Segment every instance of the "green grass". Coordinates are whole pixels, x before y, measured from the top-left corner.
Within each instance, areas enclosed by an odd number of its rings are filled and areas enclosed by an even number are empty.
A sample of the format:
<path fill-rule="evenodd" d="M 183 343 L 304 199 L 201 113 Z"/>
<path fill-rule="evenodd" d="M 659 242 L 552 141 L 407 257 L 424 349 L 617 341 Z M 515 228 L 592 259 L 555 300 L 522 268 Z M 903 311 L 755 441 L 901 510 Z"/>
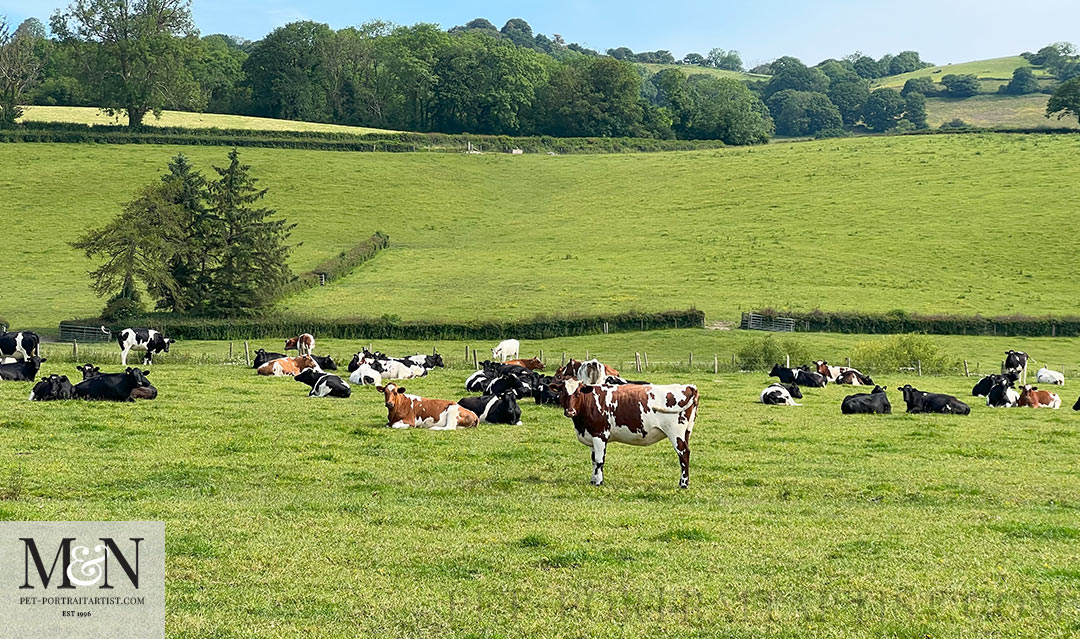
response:
<path fill-rule="evenodd" d="M 334 316 L 395 314 L 403 319 L 466 319 L 698 307 L 713 321 L 737 321 L 739 311 L 762 306 L 912 312 L 1073 314 L 1080 275 L 1072 267 L 1076 248 L 1067 232 L 1043 232 L 1034 243 L 1023 228 L 1068 229 L 1080 202 L 1071 162 L 1080 150 L 1079 136 L 970 135 L 848 139 L 700 152 L 590 156 L 539 156 L 345 153 L 245 148 L 243 157 L 270 190 L 268 203 L 298 225 L 292 267 L 301 271 L 381 230 L 390 234 L 392 246 L 349 277 L 287 300 L 288 310 Z M 7 219 L 30 222 L 34 231 L 6 244 L 8 282 L 0 311 L 14 326 L 52 329 L 60 319 L 92 315 L 103 305 L 87 287 L 89 262 L 66 244 L 88 227 L 105 223 L 143 182 L 157 178 L 170 156 L 183 151 L 202 169 L 225 160 L 222 149 L 193 147 L 12 144 L 0 153 Z"/>
<path fill-rule="evenodd" d="M 1050 96 L 1043 94 L 1031 94 L 1020 96 L 983 95 L 965 99 L 932 98 L 927 100 L 927 122 L 932 127 L 938 127 L 943 123 L 958 119 L 976 127 L 1029 128 L 1069 128 L 1080 129 L 1080 124 L 1074 116 L 1062 119 L 1046 117 L 1046 107 Z"/>
<path fill-rule="evenodd" d="M 742 80 L 768 80 L 771 76 L 767 75 L 744 72 L 726 70 L 693 65 L 669 64 L 639 63 L 635 63 L 636 65 L 647 69 L 652 75 L 664 69 L 676 69 L 681 71 L 687 75 L 706 75 L 723 78 L 732 78 Z"/>
<path fill-rule="evenodd" d="M 691 488 L 677 491 L 677 459 L 668 446 L 610 446 L 603 488 L 591 488 L 589 454 L 558 409 L 523 404 L 525 427 L 485 425 L 468 433 L 385 430 L 385 408 L 373 389 L 359 389 L 351 400 L 307 400 L 304 386 L 289 380 L 260 378 L 239 366 L 183 365 L 163 359 L 151 375 L 162 394 L 157 402 L 132 405 L 34 404 L 25 401 L 29 384 L 0 383 L 0 519 L 166 521 L 168 637 L 212 636 L 443 637 L 723 636 L 852 637 L 1073 636 L 1080 627 L 1078 561 L 1080 418 L 1070 411 L 993 410 L 974 402 L 972 416 L 840 417 L 837 404 L 850 388 L 807 390 L 803 408 L 764 407 L 754 402 L 769 379 L 762 374 L 648 373 L 649 379 L 698 383 L 703 403 L 692 441 Z M 665 358 L 691 344 L 742 339 L 738 333 L 701 330 L 642 335 Z M 524 344 L 527 350 L 591 349 L 614 358 L 639 345 L 626 335 Z M 1036 353 L 1059 346 L 1076 356 L 1075 341 L 948 338 L 951 347 L 978 354 L 1021 344 Z M 403 383 L 424 396 L 459 398 L 467 371 L 457 368 Z M 961 377 L 915 378 L 892 375 L 879 380 L 894 388 L 909 380 L 929 390 L 967 395 L 972 381 Z M 798 335 L 830 353 L 854 338 Z M 220 353 L 225 344 L 184 343 L 174 355 Z M 430 344 L 379 343 L 389 353 L 429 350 Z M 323 341 L 320 352 L 345 353 L 359 345 Z M 68 371 L 70 364 L 47 362 L 45 373 Z"/>
<path fill-rule="evenodd" d="M 164 111 L 159 119 L 152 114 L 147 116 L 144 123 L 151 126 L 197 128 L 246 129 L 280 131 L 310 131 L 361 134 L 393 132 L 381 129 L 247 116 L 171 111 Z M 93 125 L 106 124 L 126 124 L 126 118 L 117 118 L 108 116 L 96 107 L 26 106 L 22 121 L 60 122 Z"/>
<path fill-rule="evenodd" d="M 935 82 L 940 83 L 940 79 L 945 75 L 952 74 L 962 75 L 967 74 L 973 74 L 982 80 L 997 82 L 991 86 L 984 86 L 984 90 L 996 91 L 998 85 L 1008 83 L 1015 69 L 1021 67 L 1031 67 L 1030 63 L 1025 59 L 1019 56 L 1006 57 L 929 67 L 908 73 L 885 77 L 872 81 L 872 87 L 902 88 L 908 79 L 922 77 L 931 77 Z M 1044 79 L 1050 78 L 1048 72 L 1041 68 L 1032 68 L 1037 78 Z"/>

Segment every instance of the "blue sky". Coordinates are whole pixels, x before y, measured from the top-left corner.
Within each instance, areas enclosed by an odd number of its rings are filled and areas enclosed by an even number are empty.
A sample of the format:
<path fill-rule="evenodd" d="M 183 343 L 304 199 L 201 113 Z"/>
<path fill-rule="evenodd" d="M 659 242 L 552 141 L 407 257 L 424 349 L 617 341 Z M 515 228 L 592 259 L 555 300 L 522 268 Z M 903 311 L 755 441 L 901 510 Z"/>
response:
<path fill-rule="evenodd" d="M 539 33 L 560 33 L 568 41 L 575 41 L 599 50 L 626 45 L 636 51 L 667 49 L 679 56 L 692 51 L 703 53 L 714 46 L 739 50 L 747 62 L 765 62 L 781 55 L 794 55 L 810 63 L 860 50 L 875 56 L 905 49 L 919 49 L 924 58 L 939 64 L 1018 54 L 1057 40 L 1080 41 L 1080 0 L 1043 0 L 1029 4 L 991 0 L 909 0 L 899 3 L 880 3 L 869 0 L 771 1 L 685 0 L 670 2 L 559 0 L 505 2 L 493 1 L 398 0 L 393 2 L 334 0 L 194 0 L 193 13 L 201 33 L 229 33 L 255 40 L 276 27 L 297 19 L 313 19 L 338 28 L 378 18 L 401 24 L 432 21 L 446 28 L 483 16 L 500 26 L 509 18 L 522 17 Z M 16 23 L 31 14 L 46 20 L 55 8 L 68 3 L 51 0 L 0 0 L 0 12 Z"/>

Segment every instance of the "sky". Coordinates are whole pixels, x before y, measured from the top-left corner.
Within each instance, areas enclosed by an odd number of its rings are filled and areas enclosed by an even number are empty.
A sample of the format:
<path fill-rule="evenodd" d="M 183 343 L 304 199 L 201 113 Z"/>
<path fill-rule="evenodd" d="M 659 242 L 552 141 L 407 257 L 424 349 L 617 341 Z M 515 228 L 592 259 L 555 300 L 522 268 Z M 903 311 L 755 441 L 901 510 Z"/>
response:
<path fill-rule="evenodd" d="M 223 33 L 257 40 L 274 28 L 296 20 L 311 19 L 340 29 L 376 18 L 407 25 L 430 21 L 447 28 L 484 16 L 500 28 L 507 19 L 519 17 L 529 22 L 536 33 L 561 34 L 567 42 L 577 42 L 600 51 L 624 45 L 636 51 L 667 49 L 680 58 L 688 52 L 706 53 L 713 47 L 738 50 L 750 65 L 790 54 L 812 64 L 829 57 L 838 58 L 857 50 L 879 58 L 884 53 L 915 49 L 927 60 L 940 64 L 1014 55 L 1057 41 L 1080 41 L 1080 0 L 1041 0 L 1032 4 L 987 0 L 907 0 L 901 3 L 837 0 L 756 2 L 752 0 L 682 0 L 678 2 L 642 2 L 635 0 L 521 0 L 514 2 L 487 0 L 403 0 L 374 2 L 361 0 L 193 0 L 192 9 L 196 24 L 202 34 Z M 53 10 L 68 3 L 54 0 L 0 0 L 0 13 L 16 25 L 28 16 L 40 17 L 45 24 Z"/>

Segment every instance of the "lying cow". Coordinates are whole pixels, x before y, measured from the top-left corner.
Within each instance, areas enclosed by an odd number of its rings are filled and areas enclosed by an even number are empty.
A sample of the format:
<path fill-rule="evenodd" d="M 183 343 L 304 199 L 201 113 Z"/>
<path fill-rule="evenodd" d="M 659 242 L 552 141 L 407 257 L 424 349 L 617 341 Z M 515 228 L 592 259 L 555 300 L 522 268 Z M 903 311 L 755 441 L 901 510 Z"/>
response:
<path fill-rule="evenodd" d="M 377 386 L 382 385 L 382 378 L 381 373 L 367 364 L 362 364 L 351 371 L 349 378 L 349 382 L 355 385 L 363 386 L 366 385 L 370 386 L 372 385 Z"/>
<path fill-rule="evenodd" d="M 1059 395 L 1046 391 L 1040 390 L 1036 387 L 1028 385 L 1021 387 L 1019 400 L 1017 405 L 1021 407 L 1026 407 L 1037 408 L 1042 407 L 1056 410 L 1060 408 L 1061 404 L 1061 399 Z"/>
<path fill-rule="evenodd" d="M 869 394 L 863 393 L 850 395 L 844 398 L 841 405 L 841 414 L 891 414 L 891 404 L 886 393 L 887 387 L 876 386 Z"/>
<path fill-rule="evenodd" d="M 516 359 L 519 357 L 520 343 L 517 339 L 507 339 L 499 343 L 496 347 L 492 349 L 492 358 L 505 362 L 510 359 Z"/>
<path fill-rule="evenodd" d="M 311 389 L 309 397 L 325 397 L 348 398 L 352 395 L 350 385 L 336 375 L 326 373 L 309 367 L 294 377 L 295 380 L 308 385 Z"/>
<path fill-rule="evenodd" d="M 32 356 L 37 355 L 40 341 L 39 337 L 36 333 L 29 331 L 21 331 L 17 332 L 6 332 L 0 333 L 0 358 L 13 358 L 25 361 Z"/>
<path fill-rule="evenodd" d="M 930 393 L 921 391 L 908 384 L 901 388 L 907 408 L 907 413 L 936 413 L 966 415 L 970 414 L 970 407 L 952 395 Z"/>
<path fill-rule="evenodd" d="M 698 410 L 699 394 L 694 385 L 650 385 L 594 386 L 582 384 L 577 379 L 567 379 L 562 383 L 560 397 L 565 416 L 573 421 L 579 441 L 592 449 L 593 472 L 592 483 L 597 486 L 602 485 L 607 443 L 612 441 L 637 445 L 650 445 L 667 438 L 673 446 L 679 458 L 681 470 L 679 486 L 687 489 L 689 478 L 690 454 L 689 441 Z"/>
<path fill-rule="evenodd" d="M 152 365 L 153 355 L 163 352 L 169 352 L 169 347 L 176 341 L 166 337 L 156 330 L 143 328 L 127 328 L 117 333 L 117 341 L 121 351 L 121 361 L 123 366 L 127 366 L 127 357 L 132 350 L 144 352 L 142 365 Z M 101 331 L 108 335 L 113 335 L 108 329 L 102 326 Z"/>
<path fill-rule="evenodd" d="M 478 397 L 466 397 L 458 401 L 459 405 L 471 411 L 477 415 L 480 422 L 498 424 L 522 425 L 521 418 L 522 413 L 514 393 L 509 390 L 499 395 L 486 395 Z"/>
<path fill-rule="evenodd" d="M 1056 371 L 1043 367 L 1037 373 L 1037 383 L 1056 385 L 1065 385 L 1065 380 L 1064 373 Z"/>
<path fill-rule="evenodd" d="M 318 365 L 323 371 L 334 371 L 338 370 L 336 363 L 331 356 L 319 356 L 312 354 L 310 356 Z"/>
<path fill-rule="evenodd" d="M 760 395 L 761 404 L 773 405 L 802 406 L 793 400 L 803 398 L 801 391 L 797 385 L 791 384 L 774 383 L 762 391 Z"/>
<path fill-rule="evenodd" d="M 429 370 L 437 367 L 441 368 L 445 367 L 443 359 L 441 355 L 437 353 L 433 355 L 413 355 L 402 359 L 408 364 L 416 366 L 421 366 Z"/>
<path fill-rule="evenodd" d="M 998 375 L 990 375 L 994 378 L 994 384 L 986 394 L 987 406 L 997 408 L 1010 408 L 1015 406 L 1019 403 L 1020 396 L 1019 392 L 1013 387 L 1013 382 L 1009 377 Z"/>
<path fill-rule="evenodd" d="M 138 387 L 132 390 L 131 395 L 131 399 L 153 400 L 157 398 L 159 392 L 152 384 L 144 387 Z M 100 368 L 90 364 L 86 364 L 76 368 L 82 375 L 83 381 L 97 377 L 102 374 Z"/>
<path fill-rule="evenodd" d="M 860 386 L 858 385 L 874 386 L 873 380 L 856 369 L 848 367 L 834 366 L 830 366 L 827 361 L 822 360 L 818 360 L 814 362 L 816 372 L 824 376 L 829 383 Z"/>
<path fill-rule="evenodd" d="M 268 352 L 261 348 L 256 351 L 252 367 L 253 369 L 257 369 L 269 362 L 278 359 L 286 358 L 287 355 L 280 353 L 272 352 Z"/>
<path fill-rule="evenodd" d="M 291 358 L 287 357 L 273 360 L 265 364 L 258 369 L 257 374 L 264 376 L 296 376 L 306 369 L 311 368 L 321 372 L 321 369 L 311 356 L 300 356 Z"/>
<path fill-rule="evenodd" d="M 602 383 L 606 385 L 624 385 L 628 384 L 637 385 L 649 385 L 651 382 L 643 381 L 637 381 L 627 380 L 621 377 L 615 376 L 607 376 Z"/>
<path fill-rule="evenodd" d="M 1001 384 L 1009 380 L 1005 375 L 991 374 L 985 376 L 976 383 L 972 390 L 972 396 L 981 397 L 987 397 L 994 386 Z M 1010 384 L 1014 382 L 1016 380 L 1011 380 Z"/>
<path fill-rule="evenodd" d="M 40 381 L 35 385 L 29 397 L 29 401 L 53 401 L 68 400 L 74 398 L 74 388 L 67 376 L 61 376 L 54 374 L 47 377 L 42 377 Z"/>
<path fill-rule="evenodd" d="M 551 376 L 544 376 L 538 380 L 537 384 L 533 391 L 533 398 L 538 405 L 556 405 L 560 403 L 560 389 L 563 382 Z"/>
<path fill-rule="evenodd" d="M 144 372 L 137 368 L 127 368 L 124 373 L 110 374 L 102 374 L 81 382 L 74 387 L 74 397 L 80 399 L 102 401 L 134 402 L 133 391 L 142 388 L 150 388 L 151 384 L 147 379 L 148 371 Z"/>
<path fill-rule="evenodd" d="M 82 379 L 83 381 L 97 376 L 101 374 L 101 369 L 89 363 L 85 364 L 85 365 L 77 367 L 76 370 L 81 373 Z"/>
<path fill-rule="evenodd" d="M 458 428 L 476 427 L 479 419 L 475 413 L 453 402 L 446 400 L 423 398 L 405 393 L 406 389 L 390 383 L 383 386 L 375 387 L 377 391 L 384 393 L 386 406 L 388 410 L 388 426 L 392 428 L 429 428 L 433 430 L 454 430 Z"/>
<path fill-rule="evenodd" d="M 284 348 L 286 351 L 297 350 L 299 356 L 312 355 L 315 345 L 315 339 L 311 334 L 305 333 L 298 336 L 286 340 Z"/>
<path fill-rule="evenodd" d="M 509 360 L 504 364 L 520 366 L 532 370 L 543 370 L 545 367 L 544 363 L 538 358 L 533 358 L 529 359 L 517 359 Z"/>
<path fill-rule="evenodd" d="M 777 377 L 782 384 L 796 384 L 800 386 L 813 387 L 825 387 L 827 383 L 827 379 L 819 373 L 811 371 L 806 367 L 796 369 L 781 367 L 776 363 L 769 374 L 770 377 Z"/>
<path fill-rule="evenodd" d="M 0 380 L 4 381 L 27 382 L 33 382 L 36 378 L 42 363 L 47 361 L 47 358 L 41 358 L 35 354 L 24 360 L 6 364 L 0 364 Z"/>

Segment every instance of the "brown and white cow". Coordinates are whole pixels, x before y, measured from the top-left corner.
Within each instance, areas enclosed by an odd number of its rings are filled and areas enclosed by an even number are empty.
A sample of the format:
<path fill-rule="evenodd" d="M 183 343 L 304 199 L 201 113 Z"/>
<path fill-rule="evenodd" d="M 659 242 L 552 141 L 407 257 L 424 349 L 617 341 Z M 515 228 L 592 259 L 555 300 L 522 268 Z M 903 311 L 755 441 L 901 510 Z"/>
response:
<path fill-rule="evenodd" d="M 432 430 L 452 430 L 477 426 L 478 418 L 476 414 L 452 401 L 425 398 L 405 393 L 406 389 L 392 383 L 376 387 L 376 391 L 384 393 L 386 406 L 388 411 L 388 426 L 392 428 L 428 428 Z"/>
<path fill-rule="evenodd" d="M 305 333 L 293 338 L 287 339 L 285 343 L 285 350 L 297 350 L 300 356 L 309 355 L 313 354 L 315 343 L 315 339 L 311 334 Z"/>
<path fill-rule="evenodd" d="M 586 361 L 579 361 L 571 358 L 565 365 L 557 370 L 555 377 L 561 379 L 572 378 L 585 383 L 595 384 L 609 376 L 619 377 L 620 373 L 615 369 L 594 359 Z"/>
<path fill-rule="evenodd" d="M 580 442 L 592 448 L 593 473 L 592 484 L 602 485 L 607 443 L 611 441 L 643 446 L 651 445 L 667 438 L 677 453 L 681 467 L 680 488 L 688 487 L 690 455 L 689 441 L 696 417 L 699 399 L 697 388 L 692 385 L 586 385 L 575 379 L 567 379 L 561 385 L 559 398 L 566 417 L 572 419 Z"/>
<path fill-rule="evenodd" d="M 1021 387 L 1020 396 L 1018 406 L 1023 407 L 1059 409 L 1061 405 L 1061 399 L 1059 395 L 1048 391 L 1040 390 L 1036 387 L 1027 385 Z"/>
<path fill-rule="evenodd" d="M 863 385 L 874 386 L 873 380 L 856 369 L 848 367 L 829 365 L 827 361 L 821 360 L 814 361 L 816 371 L 827 379 L 831 383 L 859 386 Z"/>
<path fill-rule="evenodd" d="M 519 359 L 509 360 L 503 364 L 508 365 L 514 365 L 521 366 L 530 370 L 542 370 L 546 367 L 543 362 L 537 358 L 533 358 L 529 359 Z"/>
<path fill-rule="evenodd" d="M 264 376 L 295 376 L 309 368 L 315 369 L 318 373 L 322 371 L 317 362 L 309 355 L 282 358 L 273 360 L 264 364 L 257 369 L 258 374 Z"/>

